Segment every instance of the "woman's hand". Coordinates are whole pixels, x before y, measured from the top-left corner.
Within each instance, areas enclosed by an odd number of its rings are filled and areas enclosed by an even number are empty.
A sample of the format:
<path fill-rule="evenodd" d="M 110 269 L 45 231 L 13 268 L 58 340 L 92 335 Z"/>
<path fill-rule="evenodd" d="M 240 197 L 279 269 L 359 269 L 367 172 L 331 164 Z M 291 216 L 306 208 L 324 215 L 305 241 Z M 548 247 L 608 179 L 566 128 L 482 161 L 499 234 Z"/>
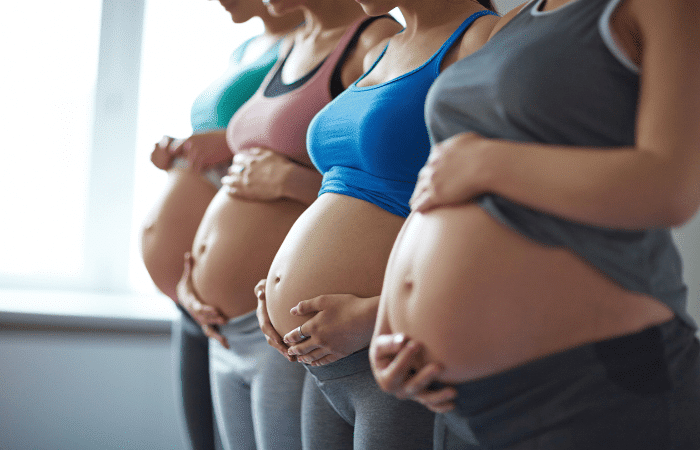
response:
<path fill-rule="evenodd" d="M 298 361 L 315 366 L 327 364 L 338 360 L 368 346 L 371 339 L 376 318 L 379 297 L 361 298 L 348 294 L 334 294 L 330 295 L 322 295 L 313 299 L 302 301 L 289 312 L 297 316 L 309 316 L 308 320 L 301 326 L 293 330 L 284 336 L 284 342 L 289 346 L 288 355 L 296 356 Z"/>
<path fill-rule="evenodd" d="M 229 169 L 228 175 L 222 178 L 222 182 L 228 189 L 230 195 L 250 200 L 265 201 L 271 201 L 285 197 L 286 191 L 286 182 L 289 174 L 294 164 L 285 157 L 270 150 L 258 148 L 250 148 L 235 154 L 233 158 L 233 163 Z"/>
<path fill-rule="evenodd" d="M 183 275 L 177 286 L 177 294 L 179 302 L 188 312 L 196 322 L 200 324 L 204 333 L 207 337 L 216 339 L 220 342 L 222 346 L 228 349 L 229 345 L 225 337 L 219 333 L 218 326 L 226 323 L 227 319 L 219 310 L 211 306 L 204 304 L 197 296 L 192 285 L 191 273 L 194 262 L 194 258 L 189 252 L 185 254 Z"/>
<path fill-rule="evenodd" d="M 401 399 L 411 399 L 420 403 L 432 411 L 438 413 L 444 413 L 454 408 L 454 400 L 457 394 L 453 387 L 445 386 L 435 390 L 431 386 L 444 371 L 438 364 L 432 363 L 424 364 L 422 355 L 423 349 L 419 343 L 409 340 L 402 334 L 383 334 L 374 337 L 371 343 L 369 355 L 371 367 L 376 380 L 381 389 Z"/>
<path fill-rule="evenodd" d="M 181 139 L 175 139 L 169 136 L 164 136 L 159 142 L 155 144 L 152 152 L 150 158 L 153 164 L 158 168 L 162 170 L 168 170 L 170 167 L 175 156 L 174 151 L 178 147 L 185 141 Z"/>
<path fill-rule="evenodd" d="M 189 168 L 196 173 L 200 173 L 210 167 L 219 164 L 227 163 L 232 159 L 232 154 L 226 142 L 225 129 L 217 129 L 192 135 L 186 139 L 180 141 L 175 145 L 170 145 L 171 153 L 175 156 L 183 156 L 188 162 Z"/>
<path fill-rule="evenodd" d="M 469 201 L 484 192 L 485 162 L 483 156 L 490 140 L 472 132 L 459 134 L 434 146 L 425 166 L 420 170 L 417 183 L 410 201 L 410 205 L 414 211 L 424 212 L 432 208 Z"/>
<path fill-rule="evenodd" d="M 256 315 L 261 329 L 265 335 L 268 344 L 277 350 L 290 361 L 296 361 L 296 357 L 288 355 L 288 346 L 284 343 L 282 338 L 271 323 L 267 310 L 265 300 L 265 293 L 266 279 L 263 279 L 255 286 L 254 291 L 258 301 L 258 305 L 256 311 Z"/>

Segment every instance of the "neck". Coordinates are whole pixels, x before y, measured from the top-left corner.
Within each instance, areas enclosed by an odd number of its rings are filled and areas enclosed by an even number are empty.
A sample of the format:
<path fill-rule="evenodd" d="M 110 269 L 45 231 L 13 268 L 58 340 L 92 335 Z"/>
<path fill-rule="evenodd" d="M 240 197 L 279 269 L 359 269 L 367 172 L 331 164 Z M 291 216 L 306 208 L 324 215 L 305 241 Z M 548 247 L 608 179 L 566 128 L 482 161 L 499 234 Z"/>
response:
<path fill-rule="evenodd" d="M 301 8 L 305 18 L 304 34 L 309 35 L 330 31 L 335 29 L 344 28 L 351 23 L 365 16 L 364 12 L 355 0 L 337 0 L 333 1 L 323 0 L 307 0 L 302 8 Z"/>
<path fill-rule="evenodd" d="M 453 28 L 454 22 L 459 21 L 459 24 L 469 16 L 479 11 L 484 9 L 479 3 L 474 1 L 463 2 L 445 1 L 426 1 L 419 0 L 417 1 L 407 1 L 405 5 L 398 6 L 406 22 L 405 30 L 403 34 L 406 39 L 444 27 L 448 27 Z"/>
<path fill-rule="evenodd" d="M 281 17 L 275 17 L 269 14 L 264 7 L 264 12 L 260 14 L 264 27 L 264 34 L 268 36 L 277 38 L 285 35 L 298 26 L 303 22 L 304 18 L 303 14 L 299 11 L 292 12 Z"/>

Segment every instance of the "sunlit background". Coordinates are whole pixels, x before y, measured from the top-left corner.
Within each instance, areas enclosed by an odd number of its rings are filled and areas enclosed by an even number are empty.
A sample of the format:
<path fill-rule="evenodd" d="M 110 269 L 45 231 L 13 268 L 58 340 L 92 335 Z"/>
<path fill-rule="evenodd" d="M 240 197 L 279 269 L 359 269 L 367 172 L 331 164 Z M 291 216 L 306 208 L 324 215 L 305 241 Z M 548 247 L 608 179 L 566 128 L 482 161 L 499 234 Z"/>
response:
<path fill-rule="evenodd" d="M 190 134 L 190 105 L 198 93 L 225 70 L 231 52 L 248 37 L 262 31 L 261 21 L 235 25 L 217 1 L 191 0 L 38 0 L 5 2 L 0 20 L 0 142 L 2 158 L 0 166 L 0 386 L 0 449 L 180 448 L 173 410 L 168 329 L 173 310 L 170 300 L 156 292 L 141 261 L 138 243 L 140 223 L 164 187 L 166 174 L 151 165 L 149 156 L 154 144 L 164 135 L 184 137 Z M 700 319 L 700 216 L 674 234 L 686 259 L 685 275 L 690 287 L 690 312 Z M 502 13 L 522 2 L 515 0 L 495 0 Z"/>

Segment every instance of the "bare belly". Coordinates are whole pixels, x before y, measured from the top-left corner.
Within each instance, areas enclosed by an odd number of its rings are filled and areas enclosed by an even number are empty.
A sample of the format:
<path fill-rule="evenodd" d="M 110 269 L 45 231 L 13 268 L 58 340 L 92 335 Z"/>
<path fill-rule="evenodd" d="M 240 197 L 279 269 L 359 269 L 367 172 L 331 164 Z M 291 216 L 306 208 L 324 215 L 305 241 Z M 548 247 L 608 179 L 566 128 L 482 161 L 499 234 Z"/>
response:
<path fill-rule="evenodd" d="M 259 202 L 243 200 L 232 197 L 222 188 L 213 199 L 202 220 L 192 247 L 195 263 L 192 274 L 192 280 L 195 291 L 203 302 L 218 309 L 229 318 L 234 318 L 255 309 L 257 301 L 253 291 L 256 284 L 267 275 L 271 263 L 286 234 L 305 208 L 302 204 L 293 201 L 283 200 L 271 202 Z"/>
<path fill-rule="evenodd" d="M 460 382 L 485 376 L 505 370 L 539 357 L 581 344 L 633 332 L 670 319 L 672 311 L 653 299 L 624 290 L 568 251 L 544 247 L 526 239 L 496 222 L 475 204 L 439 209 L 424 215 L 418 214 L 410 216 L 394 248 L 385 278 L 382 299 L 387 305 L 389 325 L 392 332 L 402 332 L 426 346 L 426 360 L 442 363 L 446 370 L 441 381 Z"/>
<path fill-rule="evenodd" d="M 367 202 L 346 196 L 326 193 L 317 199 L 293 226 L 275 257 L 267 277 L 266 294 L 268 312 L 273 325 L 278 332 L 283 335 L 305 322 L 308 318 L 292 316 L 288 311 L 300 301 L 310 299 L 323 294 L 350 294 L 365 298 L 380 295 L 382 281 L 390 252 L 404 219 Z"/>
<path fill-rule="evenodd" d="M 216 193 L 216 189 L 201 176 L 188 170 L 173 169 L 169 171 L 167 184 L 163 194 L 153 207 L 144 221 L 141 239 L 141 249 L 144 263 L 153 281 L 159 289 L 174 300 L 176 300 L 176 286 L 181 277 L 183 269 L 183 254 L 191 249 L 195 234 L 208 205 Z"/>

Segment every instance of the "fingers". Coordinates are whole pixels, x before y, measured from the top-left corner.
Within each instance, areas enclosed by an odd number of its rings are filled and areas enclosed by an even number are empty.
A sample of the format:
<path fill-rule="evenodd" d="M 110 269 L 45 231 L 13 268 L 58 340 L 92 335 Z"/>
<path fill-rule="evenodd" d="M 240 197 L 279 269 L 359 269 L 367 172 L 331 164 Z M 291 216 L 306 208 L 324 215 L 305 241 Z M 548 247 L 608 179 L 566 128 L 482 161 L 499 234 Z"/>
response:
<path fill-rule="evenodd" d="M 194 263 L 194 258 L 188 251 L 184 256 L 184 263 L 183 274 L 177 286 L 177 292 L 178 298 L 181 304 L 200 325 L 222 325 L 226 323 L 228 319 L 216 308 L 205 304 L 201 302 L 194 291 L 191 281 L 191 273 Z"/>
<path fill-rule="evenodd" d="M 320 366 L 328 364 L 336 361 L 344 357 L 338 354 L 330 354 L 325 356 L 324 357 L 312 362 L 310 365 L 313 366 Z"/>
<path fill-rule="evenodd" d="M 315 361 L 320 359 L 332 353 L 330 350 L 324 347 L 320 347 L 317 345 L 307 345 L 303 346 L 290 347 L 290 351 L 298 352 L 294 355 L 297 357 L 297 361 L 302 362 L 306 364 L 310 364 Z"/>
<path fill-rule="evenodd" d="M 256 286 L 254 290 L 257 298 L 258 298 L 258 305 L 256 310 L 256 314 L 261 331 L 264 333 L 267 343 L 278 351 L 290 361 L 296 361 L 296 357 L 288 354 L 288 348 L 283 341 L 282 338 L 272 325 L 266 308 L 264 290 L 265 292 L 265 284 L 266 280 L 262 279 Z"/>
<path fill-rule="evenodd" d="M 258 300 L 265 301 L 265 299 L 266 279 L 263 279 L 258 282 L 254 288 L 254 292 Z"/>
<path fill-rule="evenodd" d="M 291 345 L 305 341 L 311 337 L 311 331 L 310 326 L 307 325 L 304 332 L 301 330 L 302 326 L 296 328 L 288 333 L 284 336 L 283 340 L 287 345 Z"/>
<path fill-rule="evenodd" d="M 198 315 L 202 323 L 210 325 L 222 325 L 228 322 L 226 318 L 217 308 L 197 302 L 199 306 L 198 311 Z"/>
<path fill-rule="evenodd" d="M 407 340 L 405 335 L 401 333 L 397 334 L 387 334 L 376 336 L 373 339 L 372 346 L 370 351 L 372 359 L 383 359 L 389 356 L 393 358 L 404 346 L 406 344 Z"/>
<path fill-rule="evenodd" d="M 418 357 L 421 347 L 413 341 L 409 341 L 404 348 L 399 351 L 394 359 L 383 369 L 380 367 L 375 376 L 380 387 L 386 392 L 406 396 L 402 389 L 403 385 L 409 377 Z"/>
<path fill-rule="evenodd" d="M 455 408 L 455 404 L 454 402 L 457 397 L 457 392 L 452 386 L 447 386 L 437 390 L 426 390 L 413 396 L 411 399 L 420 403 L 430 410 L 436 413 L 445 413 Z"/>
<path fill-rule="evenodd" d="M 218 332 L 218 328 L 210 325 L 203 325 L 202 329 L 205 335 L 209 338 L 216 339 L 224 348 L 228 349 L 230 348 L 226 338 Z"/>
<path fill-rule="evenodd" d="M 433 382 L 437 381 L 438 378 L 445 370 L 437 364 L 431 363 L 425 366 L 409 378 L 406 381 L 396 393 L 397 397 L 412 398 L 425 391 L 426 391 Z"/>
<path fill-rule="evenodd" d="M 313 299 L 301 301 L 295 306 L 290 310 L 290 314 L 298 316 L 303 316 L 318 312 L 323 309 L 321 304 L 322 296 Z"/>

